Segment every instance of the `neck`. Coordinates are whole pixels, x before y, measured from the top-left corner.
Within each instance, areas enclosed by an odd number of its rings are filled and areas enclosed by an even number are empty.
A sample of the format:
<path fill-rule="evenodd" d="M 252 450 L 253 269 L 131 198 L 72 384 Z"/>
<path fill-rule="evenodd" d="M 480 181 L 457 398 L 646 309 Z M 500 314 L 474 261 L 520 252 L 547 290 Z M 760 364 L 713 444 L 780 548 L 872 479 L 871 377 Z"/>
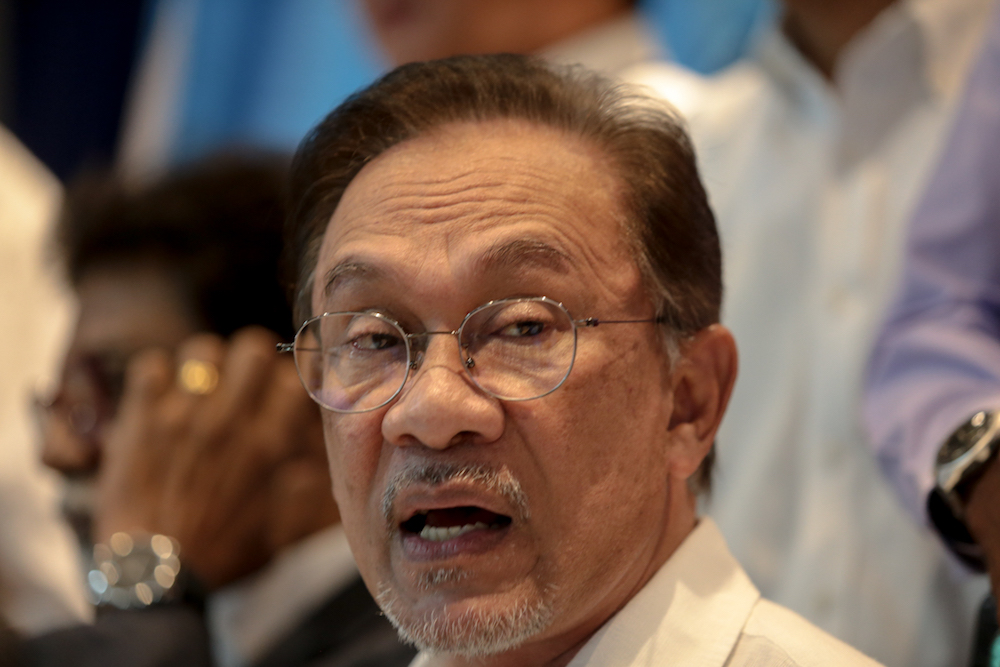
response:
<path fill-rule="evenodd" d="M 783 28 L 787 36 L 803 55 L 808 60 L 829 80 L 833 79 L 839 57 L 851 40 L 867 26 L 895 0 L 841 0 L 837 2 L 826 0 L 786 0 Z"/>
<path fill-rule="evenodd" d="M 660 569 L 673 553 L 694 529 L 697 522 L 697 497 L 689 491 L 686 479 L 673 479 L 668 496 L 670 521 L 656 548 L 648 566 L 635 581 L 634 585 L 622 599 L 582 626 L 570 628 L 502 654 L 487 657 L 471 658 L 453 655 L 438 655 L 431 664 L 435 667 L 520 667 L 527 665 L 538 667 L 566 667 L 599 629 L 635 596 Z"/>

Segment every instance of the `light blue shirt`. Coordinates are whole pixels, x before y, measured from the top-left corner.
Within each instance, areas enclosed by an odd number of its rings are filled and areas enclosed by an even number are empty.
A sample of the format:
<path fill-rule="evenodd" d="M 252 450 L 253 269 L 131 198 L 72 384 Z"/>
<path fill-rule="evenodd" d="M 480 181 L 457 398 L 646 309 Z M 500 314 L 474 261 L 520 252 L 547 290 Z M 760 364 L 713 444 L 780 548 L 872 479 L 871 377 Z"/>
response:
<path fill-rule="evenodd" d="M 917 518 L 926 521 L 926 502 L 934 483 L 934 462 L 938 449 L 951 432 L 979 409 L 1000 409 L 1000 12 L 995 11 L 979 60 L 973 70 L 940 162 L 912 219 L 905 259 L 902 286 L 871 356 L 865 398 L 865 418 L 880 465 L 909 509 Z"/>

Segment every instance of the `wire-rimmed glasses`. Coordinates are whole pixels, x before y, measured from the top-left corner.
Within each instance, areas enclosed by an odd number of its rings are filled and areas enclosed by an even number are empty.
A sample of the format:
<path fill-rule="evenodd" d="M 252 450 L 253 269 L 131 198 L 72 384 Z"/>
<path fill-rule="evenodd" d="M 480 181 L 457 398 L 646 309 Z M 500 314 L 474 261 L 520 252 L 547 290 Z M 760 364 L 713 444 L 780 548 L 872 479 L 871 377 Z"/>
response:
<path fill-rule="evenodd" d="M 50 428 L 52 420 L 58 417 L 64 420 L 73 435 L 87 442 L 91 441 L 102 427 L 114 417 L 123 391 L 126 360 L 112 354 L 73 354 L 65 363 L 59 386 L 52 395 L 35 394 L 33 402 L 37 421 L 43 433 Z"/>
<path fill-rule="evenodd" d="M 570 374 L 575 360 L 578 328 L 621 323 L 655 323 L 658 319 L 621 320 L 573 319 L 562 303 L 546 297 L 527 297 L 490 301 L 467 314 L 457 330 L 408 333 L 394 320 L 379 311 L 324 313 L 305 322 L 296 335 L 293 343 L 277 345 L 280 352 L 293 352 L 300 379 L 310 396 L 324 408 L 341 413 L 359 413 L 377 409 L 392 401 L 402 390 L 411 372 L 420 367 L 432 335 L 456 335 L 464 370 L 474 384 L 487 394 L 504 401 L 524 401 L 542 397 L 558 389 Z"/>

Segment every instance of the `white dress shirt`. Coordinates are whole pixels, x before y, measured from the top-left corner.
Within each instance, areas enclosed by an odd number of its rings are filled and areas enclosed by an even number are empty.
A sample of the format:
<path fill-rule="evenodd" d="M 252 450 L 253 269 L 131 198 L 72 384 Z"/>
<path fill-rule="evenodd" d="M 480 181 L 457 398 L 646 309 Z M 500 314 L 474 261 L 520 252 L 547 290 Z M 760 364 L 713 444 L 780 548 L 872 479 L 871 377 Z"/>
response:
<path fill-rule="evenodd" d="M 569 667 L 829 667 L 877 666 L 875 662 L 815 627 L 794 613 L 762 598 L 741 567 L 729 552 L 723 537 L 711 519 L 702 517 L 698 525 L 647 584 L 592 636 L 571 661 Z M 421 652 L 410 667 L 434 667 L 435 656 Z"/>
<path fill-rule="evenodd" d="M 863 371 L 876 331 L 897 282 L 905 225 L 940 150 L 967 72 L 981 42 L 992 0 L 899 0 L 847 45 L 831 85 L 777 31 L 760 46 L 757 56 L 692 89 L 690 76 L 680 76 L 680 95 L 673 94 L 678 77 L 665 65 L 627 73 L 629 78 L 655 87 L 687 115 L 722 237 L 726 287 L 723 320 L 733 331 L 740 351 L 740 376 L 719 437 L 715 492 L 708 507 L 735 553 L 763 594 L 890 666 L 964 665 L 971 637 L 972 613 L 983 584 L 960 581 L 939 543 L 904 511 L 881 475 L 867 444 L 859 416 Z"/>
<path fill-rule="evenodd" d="M 339 524 L 310 536 L 288 547 L 260 572 L 243 579 L 211 595 L 206 604 L 206 615 L 217 667 L 243 667 L 262 659 L 275 644 L 323 604 L 350 584 L 359 575 L 344 532 Z"/>

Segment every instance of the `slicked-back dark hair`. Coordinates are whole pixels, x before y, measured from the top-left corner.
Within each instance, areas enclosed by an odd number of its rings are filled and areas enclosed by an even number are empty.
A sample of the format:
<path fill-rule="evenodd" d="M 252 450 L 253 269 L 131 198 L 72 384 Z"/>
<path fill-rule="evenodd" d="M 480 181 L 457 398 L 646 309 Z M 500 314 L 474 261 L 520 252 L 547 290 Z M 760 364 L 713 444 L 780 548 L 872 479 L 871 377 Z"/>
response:
<path fill-rule="evenodd" d="M 325 230 L 348 185 L 365 165 L 395 145 L 453 123 L 518 119 L 561 130 L 597 147 L 608 159 L 609 168 L 620 177 L 624 192 L 622 205 L 628 219 L 624 232 L 659 316 L 665 321 L 669 340 L 687 336 L 718 321 L 722 292 L 720 248 L 714 218 L 698 175 L 693 148 L 675 113 L 667 106 L 582 69 L 553 66 L 533 57 L 514 55 L 461 56 L 401 66 L 346 100 L 310 132 L 298 149 L 292 166 L 291 213 L 285 239 L 297 277 L 293 298 L 298 323 L 310 317 L 310 299 L 319 249 Z M 708 488 L 712 454 L 691 483 L 697 489 Z"/>
<path fill-rule="evenodd" d="M 86 173 L 69 190 L 56 231 L 57 248 L 74 287 L 93 269 L 132 263 L 152 263 L 170 278 L 202 328 L 226 337 L 245 325 L 262 325 L 289 340 L 294 333 L 292 315 L 279 269 L 286 207 L 287 157 L 269 154 L 234 153 L 214 155 L 183 167 L 150 184 L 131 186 L 110 173 Z"/>

